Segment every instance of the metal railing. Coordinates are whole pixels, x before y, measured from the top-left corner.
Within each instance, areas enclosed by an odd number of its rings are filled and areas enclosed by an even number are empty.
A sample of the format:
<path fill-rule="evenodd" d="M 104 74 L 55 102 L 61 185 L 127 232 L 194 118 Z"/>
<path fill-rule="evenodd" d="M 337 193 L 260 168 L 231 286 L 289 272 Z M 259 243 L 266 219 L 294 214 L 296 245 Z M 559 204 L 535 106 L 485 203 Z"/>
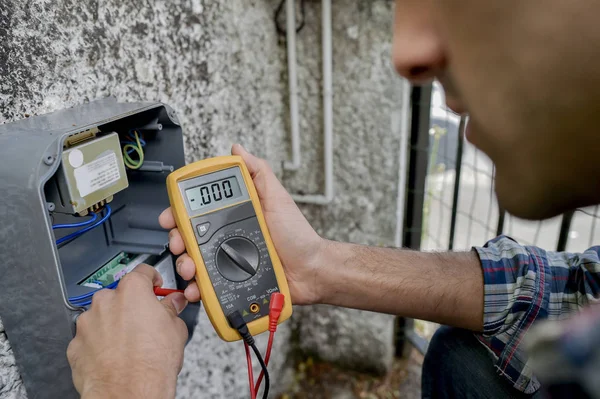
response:
<path fill-rule="evenodd" d="M 432 118 L 432 86 L 413 88 L 411 93 L 412 121 L 408 148 L 409 156 L 402 241 L 402 247 L 418 250 L 468 250 L 473 246 L 479 246 L 502 233 L 508 235 L 525 245 L 533 245 L 549 250 L 580 252 L 592 246 L 596 237 L 600 236 L 599 207 L 580 209 L 549 220 L 533 222 L 517 219 L 500 209 L 494 194 L 494 169 L 490 160 L 462 138 L 467 119 L 461 118 L 457 128 L 457 116 L 446 110 L 453 117 L 447 119 L 445 124 Z M 435 325 L 409 319 L 398 318 L 396 352 L 398 356 L 405 354 L 407 341 L 424 354 L 427 348 L 428 339 L 435 329 Z M 428 331 L 420 334 L 414 329 L 420 326 L 428 326 Z"/>

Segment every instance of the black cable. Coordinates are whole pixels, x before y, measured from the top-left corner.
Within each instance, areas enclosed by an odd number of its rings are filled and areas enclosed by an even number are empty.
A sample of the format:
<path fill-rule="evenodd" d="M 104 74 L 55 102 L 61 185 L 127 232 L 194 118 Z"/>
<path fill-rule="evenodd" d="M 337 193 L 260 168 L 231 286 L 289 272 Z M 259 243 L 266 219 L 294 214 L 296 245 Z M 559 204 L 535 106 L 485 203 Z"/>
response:
<path fill-rule="evenodd" d="M 264 390 L 262 398 L 267 399 L 268 397 L 269 390 L 270 386 L 270 378 L 268 370 L 266 365 L 260 352 L 254 343 L 250 345 L 254 352 L 261 366 L 262 370 L 264 374 Z"/>
<path fill-rule="evenodd" d="M 286 29 L 282 28 L 279 23 L 279 16 L 283 10 L 283 6 L 286 0 L 281 0 L 275 12 L 275 22 L 276 28 L 279 34 L 284 35 L 286 34 Z M 303 28 L 305 24 L 305 0 L 301 0 L 300 4 L 301 10 L 301 18 L 300 25 L 295 29 L 298 34 Z"/>
<path fill-rule="evenodd" d="M 234 311 L 227 316 L 228 321 L 232 328 L 236 329 L 246 344 L 252 348 L 261 366 L 261 368 L 264 374 L 265 386 L 263 394 L 263 399 L 267 399 L 270 385 L 270 379 L 267 367 L 260 352 L 256 346 L 255 341 L 248 328 L 247 325 L 239 311 Z"/>

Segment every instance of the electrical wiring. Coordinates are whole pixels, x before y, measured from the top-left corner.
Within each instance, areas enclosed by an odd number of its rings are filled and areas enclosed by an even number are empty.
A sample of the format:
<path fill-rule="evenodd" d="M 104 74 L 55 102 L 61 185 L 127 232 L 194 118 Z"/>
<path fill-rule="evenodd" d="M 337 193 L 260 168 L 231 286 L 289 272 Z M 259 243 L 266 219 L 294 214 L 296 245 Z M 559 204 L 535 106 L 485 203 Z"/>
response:
<path fill-rule="evenodd" d="M 55 244 L 59 245 L 74 239 L 91 230 L 101 225 L 109 219 L 112 214 L 112 209 L 108 203 L 105 207 L 106 211 L 105 215 L 98 221 L 96 221 L 98 217 L 98 213 L 93 213 L 92 218 L 84 222 L 69 224 L 62 224 L 54 225 L 53 229 L 84 227 L 57 240 Z M 78 306 L 86 306 L 92 303 L 90 299 L 96 292 L 106 288 L 110 289 L 114 288 L 118 285 L 118 281 L 116 281 L 105 287 L 99 288 L 82 295 L 68 298 L 69 301 Z M 95 282 L 101 285 L 103 283 Z"/>
<path fill-rule="evenodd" d="M 140 168 L 144 161 L 144 152 L 143 148 L 145 145 L 145 140 L 141 139 L 137 131 L 133 131 L 135 137 L 131 138 L 135 141 L 127 142 L 123 147 L 123 153 L 124 163 L 127 168 L 135 170 Z M 129 155 L 135 152 L 138 154 L 138 159 L 136 160 Z"/>
<path fill-rule="evenodd" d="M 260 352 L 254 343 L 253 342 L 250 346 L 253 350 L 257 358 L 258 359 L 262 369 L 262 373 L 264 374 L 265 387 L 264 389 L 262 398 L 267 399 L 270 387 L 270 378 L 268 370 Z"/>
<path fill-rule="evenodd" d="M 228 315 L 227 318 L 232 328 L 236 329 L 242 338 L 245 344 L 251 347 L 260 363 L 265 382 L 265 387 L 262 398 L 264 399 L 268 398 L 268 396 L 270 385 L 270 379 L 267 367 L 260 352 L 256 346 L 254 338 L 250 332 L 244 319 L 240 312 L 236 310 Z M 254 398 L 256 394 L 253 381 L 250 383 L 251 391 L 251 396 Z M 251 374 L 251 360 L 248 364 L 249 369 L 248 373 Z"/>
<path fill-rule="evenodd" d="M 184 290 L 173 289 L 169 289 L 157 287 L 154 287 L 154 294 L 157 296 L 166 296 L 172 293 L 184 293 Z"/>
<path fill-rule="evenodd" d="M 110 284 L 105 287 L 99 288 L 82 295 L 77 296 L 68 298 L 70 302 L 76 302 L 88 299 L 90 298 L 97 292 L 104 289 L 112 289 L 116 288 L 120 280 L 117 280 Z"/>
<path fill-rule="evenodd" d="M 264 361 L 266 366 L 268 367 L 269 361 L 270 359 L 275 332 L 270 332 L 269 337 L 266 354 L 265 355 Z M 264 373 L 261 369 L 261 372 L 255 386 L 255 394 L 258 394 L 259 389 L 261 384 L 264 377 Z"/>
<path fill-rule="evenodd" d="M 128 135 L 127 139 L 129 139 L 129 141 L 121 141 L 122 144 L 126 144 L 137 145 L 136 137 L 135 136 L 136 130 L 133 129 L 128 132 L 129 137 Z M 143 135 L 139 135 L 139 140 L 142 148 L 146 146 L 146 142 L 143 137 Z M 127 152 L 130 154 L 134 152 L 135 150 L 130 148 Z"/>
<path fill-rule="evenodd" d="M 92 301 L 90 300 L 89 300 L 82 302 L 74 303 L 74 305 L 82 307 L 91 305 Z"/>
<path fill-rule="evenodd" d="M 285 301 L 285 296 L 280 293 L 273 293 L 270 298 L 269 311 L 269 338 L 266 352 L 264 361 L 266 366 L 268 367 L 272 349 L 275 334 L 277 329 L 278 323 Z M 258 394 L 259 389 L 265 373 L 261 372 L 255 386 L 255 393 Z"/>
<path fill-rule="evenodd" d="M 98 216 L 97 213 L 92 213 L 91 218 L 85 221 L 76 223 L 66 224 L 57 224 L 52 226 L 52 229 L 64 229 L 71 228 L 84 227 L 93 223 L 97 220 Z"/>
<path fill-rule="evenodd" d="M 63 243 L 71 240 L 101 225 L 109 219 L 112 213 L 113 212 L 109 204 L 105 205 L 106 212 L 105 216 L 95 223 L 94 223 L 61 238 L 55 241 L 58 246 Z"/>
<path fill-rule="evenodd" d="M 253 370 L 252 363 L 251 354 L 249 349 L 249 345 L 245 342 L 244 343 L 245 350 L 247 361 L 248 375 L 249 383 L 249 387 L 250 391 L 251 399 L 256 399 L 256 394 L 254 386 Z"/>
<path fill-rule="evenodd" d="M 87 306 L 91 304 L 91 299 L 95 293 L 101 290 L 106 289 L 115 289 L 117 286 L 120 280 L 118 280 L 104 287 L 97 289 L 85 294 L 79 296 L 67 298 L 75 305 L 80 306 Z M 160 296 L 165 296 L 175 292 L 183 293 L 185 290 L 170 289 L 166 289 L 158 287 L 154 287 L 154 291 L 155 295 Z M 102 285 L 99 281 L 98 284 Z"/>

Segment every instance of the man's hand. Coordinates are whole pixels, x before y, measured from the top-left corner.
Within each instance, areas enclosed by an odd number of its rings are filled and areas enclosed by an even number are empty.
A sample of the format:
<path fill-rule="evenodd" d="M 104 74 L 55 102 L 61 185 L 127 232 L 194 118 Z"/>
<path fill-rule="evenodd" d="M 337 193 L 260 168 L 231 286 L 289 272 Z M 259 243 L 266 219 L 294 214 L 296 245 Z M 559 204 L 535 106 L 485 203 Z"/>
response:
<path fill-rule="evenodd" d="M 283 264 L 290 288 L 293 304 L 308 304 L 320 302 L 322 293 L 320 286 L 318 257 L 324 242 L 309 224 L 291 197 L 268 166 L 267 162 L 252 155 L 239 145 L 233 145 L 232 154 L 241 156 L 244 160 L 252 177 L 259 196 L 268 227 L 277 252 Z M 173 215 L 170 208 L 162 213 L 159 220 L 162 227 L 170 230 L 170 249 L 176 255 L 180 255 L 176 263 L 176 268 L 181 277 L 187 280 L 193 280 L 195 273 L 195 266 L 193 260 L 185 253 L 185 247 L 181 236 L 177 229 Z M 195 281 L 191 281 L 184 294 L 188 300 L 194 302 L 200 300 L 200 294 Z"/>
<path fill-rule="evenodd" d="M 187 301 L 181 293 L 173 293 L 158 302 L 152 287 L 162 285 L 162 278 L 155 269 L 147 265 L 140 265 L 121 280 L 116 290 L 103 290 L 96 293 L 93 297 L 91 308 L 78 317 L 76 337 L 71 341 L 67 351 L 67 356 L 72 369 L 73 382 L 82 398 L 173 398 L 175 394 L 176 380 L 182 366 L 184 346 L 188 335 L 185 323 L 177 316 L 185 308 Z"/>
<path fill-rule="evenodd" d="M 237 144 L 232 149 L 232 154 L 242 156 L 252 176 L 275 248 L 283 264 L 294 304 L 311 304 L 320 303 L 394 314 L 481 331 L 483 316 L 483 280 L 481 266 L 477 255 L 472 252 L 435 254 L 341 243 L 322 239 L 308 223 L 290 196 L 274 175 L 266 162 L 251 155 Z M 191 280 L 196 272 L 193 260 L 186 254 L 183 240 L 177 229 L 171 210 L 167 209 L 160 215 L 160 225 L 170 230 L 170 248 L 173 253 L 180 256 L 176 263 L 178 272 L 185 280 Z M 198 301 L 201 297 L 196 283 L 192 281 L 184 292 L 189 301 Z"/>

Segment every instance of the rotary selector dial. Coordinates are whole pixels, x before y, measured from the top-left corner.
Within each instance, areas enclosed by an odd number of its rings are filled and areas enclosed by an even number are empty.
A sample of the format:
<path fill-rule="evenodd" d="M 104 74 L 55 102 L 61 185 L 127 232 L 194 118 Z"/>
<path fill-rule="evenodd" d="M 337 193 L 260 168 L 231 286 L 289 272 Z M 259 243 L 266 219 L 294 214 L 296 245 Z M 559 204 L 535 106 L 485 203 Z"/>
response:
<path fill-rule="evenodd" d="M 220 274 L 228 280 L 236 282 L 241 282 L 249 279 L 256 274 L 260 259 L 259 250 L 252 241 L 242 237 L 237 236 L 228 239 L 221 243 L 216 253 L 215 260 L 216 266 Z"/>

